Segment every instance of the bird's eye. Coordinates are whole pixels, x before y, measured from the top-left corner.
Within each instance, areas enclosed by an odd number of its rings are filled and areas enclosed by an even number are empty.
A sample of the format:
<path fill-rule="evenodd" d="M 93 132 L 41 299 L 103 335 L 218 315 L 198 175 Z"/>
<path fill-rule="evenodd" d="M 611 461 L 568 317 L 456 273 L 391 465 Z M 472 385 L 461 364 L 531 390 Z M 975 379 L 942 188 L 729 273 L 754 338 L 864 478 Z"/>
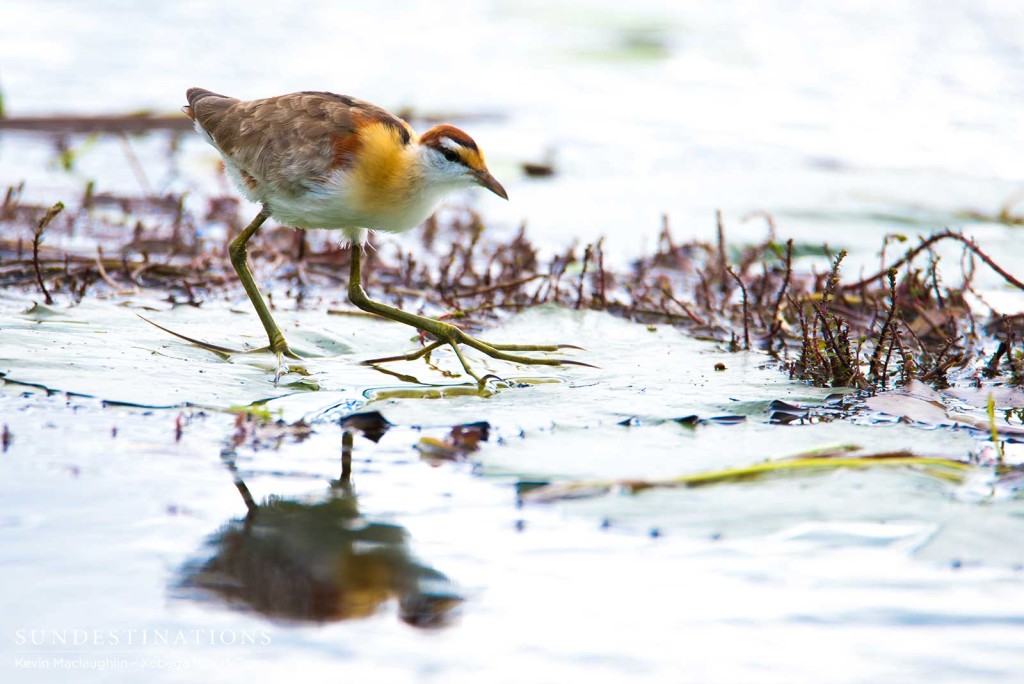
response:
<path fill-rule="evenodd" d="M 459 155 L 455 151 L 448 149 L 443 149 L 442 153 L 445 159 L 449 162 L 457 162 L 459 159 Z"/>

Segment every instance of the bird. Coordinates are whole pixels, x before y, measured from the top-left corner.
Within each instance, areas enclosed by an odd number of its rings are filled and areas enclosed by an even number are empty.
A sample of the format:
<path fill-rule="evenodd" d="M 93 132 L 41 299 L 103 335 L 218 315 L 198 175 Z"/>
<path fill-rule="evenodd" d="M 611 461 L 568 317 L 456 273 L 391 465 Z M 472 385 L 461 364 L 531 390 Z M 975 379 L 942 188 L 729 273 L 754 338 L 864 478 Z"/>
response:
<path fill-rule="evenodd" d="M 492 357 L 513 363 L 550 365 L 589 365 L 568 359 L 528 356 L 521 352 L 552 352 L 567 348 L 580 349 L 574 345 L 492 344 L 471 336 L 455 325 L 409 312 L 370 299 L 361 283 L 362 252 L 370 231 L 402 233 L 424 222 L 448 193 L 473 186 L 482 187 L 507 200 L 507 191 L 488 169 L 481 149 L 467 133 L 450 124 L 435 125 L 419 136 L 407 122 L 380 107 L 354 97 L 322 91 L 306 91 L 246 101 L 198 88 L 189 88 L 183 110 L 198 131 L 221 155 L 227 172 L 247 199 L 262 206 L 258 214 L 228 246 L 231 262 L 268 335 L 268 349 L 277 355 L 279 368 L 283 357 L 298 359 L 275 322 L 247 265 L 247 243 L 269 217 L 295 228 L 339 230 L 351 247 L 348 299 L 359 309 L 418 328 L 435 339 L 414 352 L 362 362 L 369 364 L 422 358 L 443 345 L 452 347 L 464 371 L 482 385 L 488 377 L 474 373 L 458 346 L 466 345 Z"/>

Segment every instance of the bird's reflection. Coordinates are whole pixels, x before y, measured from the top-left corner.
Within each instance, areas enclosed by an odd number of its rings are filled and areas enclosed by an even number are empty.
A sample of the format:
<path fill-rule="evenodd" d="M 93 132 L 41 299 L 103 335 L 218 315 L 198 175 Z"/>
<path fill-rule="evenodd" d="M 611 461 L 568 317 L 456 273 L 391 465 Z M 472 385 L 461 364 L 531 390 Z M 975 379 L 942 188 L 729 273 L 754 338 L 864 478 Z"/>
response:
<path fill-rule="evenodd" d="M 399 525 L 369 520 L 360 515 L 357 498 L 350 483 L 352 431 L 344 431 L 341 478 L 332 482 L 328 495 L 318 503 L 275 497 L 256 503 L 229 456 L 224 460 L 235 476 L 235 484 L 249 511 L 245 517 L 228 522 L 208 542 L 213 557 L 186 568 L 180 587 L 210 594 L 277 619 L 321 622 L 367 617 L 392 600 L 397 600 L 401 619 L 414 626 L 427 627 L 444 625 L 452 609 L 463 600 L 445 575 L 417 561 L 410 553 L 408 532 Z"/>

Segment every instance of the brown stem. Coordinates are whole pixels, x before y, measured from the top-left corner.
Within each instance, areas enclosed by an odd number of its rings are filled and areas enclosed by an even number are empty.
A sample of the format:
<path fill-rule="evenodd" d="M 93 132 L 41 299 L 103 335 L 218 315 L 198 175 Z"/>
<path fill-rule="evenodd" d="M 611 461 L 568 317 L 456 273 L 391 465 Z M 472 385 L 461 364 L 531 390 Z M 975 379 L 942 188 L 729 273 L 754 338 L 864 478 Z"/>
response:
<path fill-rule="evenodd" d="M 584 296 L 584 286 L 589 262 L 592 256 L 592 245 L 588 244 L 585 249 L 577 291 L 577 300 L 575 305 L 575 309 L 579 310 L 583 304 Z"/>
<path fill-rule="evenodd" d="M 37 283 L 44 296 L 44 300 L 47 305 L 51 305 L 54 303 L 52 298 L 45 285 L 41 272 L 39 261 L 39 248 L 44 230 L 47 226 L 64 208 L 63 202 L 58 202 L 50 208 L 40 220 L 34 233 L 33 246 L 33 264 L 36 276 Z"/>
<path fill-rule="evenodd" d="M 1009 283 L 1019 289 L 1024 290 L 1024 283 L 1014 277 L 996 263 L 971 240 L 962 234 L 949 230 L 935 234 L 924 240 L 917 246 L 909 250 L 898 260 L 892 264 L 889 268 L 897 268 L 911 260 L 928 247 L 944 239 L 953 239 L 962 243 Z M 853 289 L 880 279 L 886 275 L 889 269 L 885 269 L 873 275 L 856 282 L 842 285 L 840 289 Z"/>
<path fill-rule="evenodd" d="M 778 318 L 779 310 L 784 296 L 790 283 L 792 272 L 792 261 L 793 239 L 788 239 L 787 244 L 785 263 L 785 272 L 783 277 L 783 281 L 773 306 L 771 320 L 771 326 L 768 337 L 768 348 L 771 352 L 775 335 L 781 330 L 782 323 Z"/>
<path fill-rule="evenodd" d="M 749 350 L 750 348 L 748 306 L 748 297 L 746 288 L 740 277 L 735 272 L 732 268 L 727 266 L 725 272 L 734 278 L 741 290 L 742 300 L 743 319 L 744 329 L 744 349 Z"/>
<path fill-rule="evenodd" d="M 886 319 L 880 331 L 877 343 L 869 363 L 869 373 L 872 377 L 872 381 L 877 383 L 881 371 L 879 364 L 881 357 L 881 353 L 887 333 L 889 332 L 891 324 L 897 308 L 897 295 L 895 283 L 896 268 L 890 268 L 887 274 L 890 286 L 890 294 L 891 300 Z"/>
<path fill-rule="evenodd" d="M 716 210 L 717 243 L 718 259 L 718 275 L 720 279 L 720 292 L 724 295 L 728 289 L 725 277 L 727 266 L 727 260 L 725 242 L 724 227 L 721 210 Z"/>

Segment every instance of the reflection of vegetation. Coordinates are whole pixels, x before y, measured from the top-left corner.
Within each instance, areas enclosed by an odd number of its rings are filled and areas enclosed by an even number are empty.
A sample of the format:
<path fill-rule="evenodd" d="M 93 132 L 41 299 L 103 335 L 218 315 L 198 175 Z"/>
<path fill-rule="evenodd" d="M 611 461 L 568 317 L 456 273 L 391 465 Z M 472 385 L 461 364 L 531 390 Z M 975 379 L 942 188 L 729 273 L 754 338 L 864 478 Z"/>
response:
<path fill-rule="evenodd" d="M 257 504 L 230 461 L 228 465 L 236 475 L 236 485 L 249 510 L 246 517 L 229 522 L 209 540 L 212 558 L 186 569 L 182 586 L 201 589 L 234 603 L 241 604 L 270 617 L 317 622 L 359 618 L 371 615 L 389 601 L 397 598 L 401 618 L 412 625 L 426 627 L 442 624 L 461 599 L 445 575 L 416 561 L 409 551 L 407 531 L 397 524 L 369 521 L 360 515 L 357 498 L 348 479 L 352 436 L 346 432 L 341 478 L 333 483 L 327 499 L 314 503 L 276 497 Z"/>

